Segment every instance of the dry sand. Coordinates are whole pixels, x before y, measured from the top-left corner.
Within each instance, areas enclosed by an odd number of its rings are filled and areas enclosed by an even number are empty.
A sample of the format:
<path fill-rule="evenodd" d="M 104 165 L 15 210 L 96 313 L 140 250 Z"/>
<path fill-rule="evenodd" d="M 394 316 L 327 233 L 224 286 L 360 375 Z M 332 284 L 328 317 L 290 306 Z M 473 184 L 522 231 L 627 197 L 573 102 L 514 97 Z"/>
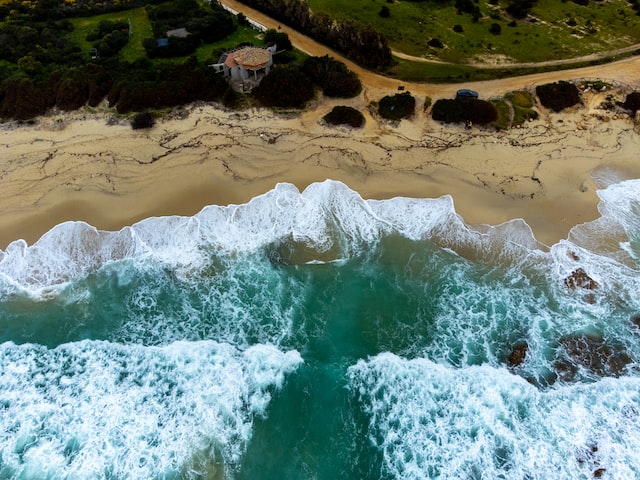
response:
<path fill-rule="evenodd" d="M 273 188 L 277 182 L 291 182 L 301 190 L 311 183 L 329 178 L 342 181 L 366 198 L 453 196 L 457 212 L 470 224 L 498 224 L 517 217 L 529 222 L 538 240 L 550 245 L 565 237 L 574 225 L 598 218 L 596 187 L 590 173 L 597 169 L 610 169 L 607 177 L 640 178 L 640 137 L 631 118 L 614 118 L 611 112 L 598 109 L 603 94 L 585 94 L 586 105 L 557 115 L 540 108 L 541 118 L 521 128 L 500 132 L 441 125 L 422 112 L 423 97 L 417 97 L 419 112 L 411 119 L 393 123 L 383 121 L 368 112 L 370 89 L 349 101 L 321 100 L 300 114 L 283 115 L 259 108 L 235 113 L 213 105 L 194 105 L 175 111 L 150 130 L 133 131 L 126 120 L 114 121 L 113 113 L 81 111 L 68 114 L 55 113 L 38 119 L 34 125 L 0 124 L 0 184 L 3 194 L 0 204 L 0 248 L 21 237 L 31 243 L 56 224 L 69 220 L 83 220 L 101 229 L 114 230 L 151 215 L 192 215 L 208 204 L 242 203 Z M 365 112 L 366 126 L 362 129 L 324 126 L 320 118 L 336 104 L 348 104 Z"/>

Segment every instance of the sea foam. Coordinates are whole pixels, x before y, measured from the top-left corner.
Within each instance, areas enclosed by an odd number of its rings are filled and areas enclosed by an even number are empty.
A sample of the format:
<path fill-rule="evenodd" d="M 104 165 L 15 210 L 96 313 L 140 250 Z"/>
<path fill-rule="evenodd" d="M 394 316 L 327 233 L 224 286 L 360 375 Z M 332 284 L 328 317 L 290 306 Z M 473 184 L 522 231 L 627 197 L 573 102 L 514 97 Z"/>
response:
<path fill-rule="evenodd" d="M 271 346 L 259 345 L 240 351 L 228 345 L 211 342 L 175 343 L 162 348 L 118 345 L 105 342 L 83 341 L 48 349 L 38 345 L 3 343 L 0 347 L 0 478 L 41 479 L 54 478 L 124 478 L 139 479 L 207 476 L 216 472 L 201 470 L 200 457 L 215 459 L 220 473 L 229 472 L 236 468 L 251 436 L 253 417 L 265 415 L 273 390 L 281 388 L 285 379 L 302 361 L 297 351 L 282 352 Z"/>
<path fill-rule="evenodd" d="M 350 387 L 370 420 L 369 440 L 383 452 L 383 476 L 406 479 L 453 478 L 513 479 L 517 478 L 570 480 L 598 476 L 603 478 L 630 479 L 640 477 L 640 460 L 637 455 L 640 444 L 640 378 L 606 379 L 596 383 L 542 391 L 504 370 L 485 366 L 477 366 L 455 370 L 426 359 L 406 360 L 386 352 L 367 361 L 362 360 L 349 369 Z"/>
<path fill-rule="evenodd" d="M 401 234 L 411 239 L 430 240 L 446 248 L 457 250 L 471 249 L 488 258 L 508 256 L 513 249 L 519 253 L 539 247 L 527 225 L 519 219 L 497 227 L 484 227 L 483 231 L 467 227 L 455 211 L 451 197 L 447 196 L 436 199 L 396 198 L 384 201 L 365 200 L 340 182 L 327 181 L 310 185 L 302 194 L 292 184 L 279 184 L 271 191 L 243 205 L 209 206 L 191 218 L 178 216 L 149 218 L 117 232 L 100 231 L 83 222 L 66 222 L 55 227 L 30 247 L 22 239 L 11 243 L 5 251 L 0 251 L 0 278 L 5 291 L 26 290 L 36 294 L 82 277 L 108 263 L 128 258 L 154 258 L 159 261 L 196 269 L 210 251 L 244 252 L 253 251 L 286 238 L 307 243 L 320 252 L 336 248 L 347 257 L 361 250 L 363 245 L 374 243 L 384 234 L 392 232 Z"/>
<path fill-rule="evenodd" d="M 292 184 L 279 184 L 272 190 L 243 205 L 209 206 L 192 217 L 164 217 L 150 218 L 116 232 L 100 231 L 83 222 L 69 222 L 56 226 L 31 246 L 20 240 L 12 243 L 0 255 L 0 293 L 3 297 L 19 292 L 45 298 L 69 282 L 80 279 L 110 263 L 125 260 L 151 261 L 166 265 L 178 276 L 188 277 L 210 267 L 212 256 L 246 254 L 287 242 L 309 245 L 313 253 L 304 260 L 309 263 L 348 258 L 369 250 L 385 235 L 400 235 L 413 241 L 423 241 L 481 263 L 549 272 L 558 278 L 558 289 L 562 288 L 562 280 L 577 268 L 582 268 L 596 277 L 605 288 L 616 288 L 605 268 L 617 274 L 625 268 L 636 271 L 638 267 L 640 206 L 640 180 L 631 180 L 611 185 L 599 192 L 602 216 L 599 220 L 574 228 L 569 237 L 548 249 L 536 241 L 528 225 L 520 218 L 495 226 L 468 226 L 455 211 L 453 199 L 447 195 L 437 199 L 394 198 L 387 200 L 365 200 L 342 183 L 329 180 L 311 185 L 301 193 Z"/>

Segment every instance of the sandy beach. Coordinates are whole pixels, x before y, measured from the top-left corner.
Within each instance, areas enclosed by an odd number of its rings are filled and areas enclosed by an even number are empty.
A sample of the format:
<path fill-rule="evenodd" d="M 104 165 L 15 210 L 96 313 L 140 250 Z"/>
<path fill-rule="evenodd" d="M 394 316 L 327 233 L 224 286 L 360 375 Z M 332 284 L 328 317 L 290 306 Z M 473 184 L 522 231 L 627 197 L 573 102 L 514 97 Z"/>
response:
<path fill-rule="evenodd" d="M 343 182 L 366 198 L 384 199 L 399 196 L 430 198 L 451 194 L 457 211 L 468 224 L 496 224 L 521 217 L 532 227 L 537 239 L 548 245 L 566 237 L 572 226 L 598 218 L 595 173 L 602 182 L 640 177 L 640 134 L 632 119 L 599 108 L 605 93 L 584 93 L 584 105 L 556 115 L 539 106 L 540 118 L 519 128 L 498 132 L 474 128 L 468 131 L 457 125 L 443 125 L 432 120 L 422 107 L 425 97 L 416 93 L 417 111 L 411 119 L 392 124 L 379 118 L 367 107 L 379 92 L 367 88 L 359 98 L 343 100 L 320 99 L 303 112 L 275 113 L 264 108 L 233 112 L 212 104 L 198 104 L 174 110 L 149 130 L 132 130 L 128 122 L 105 108 L 67 113 L 53 112 L 30 125 L 0 124 L 0 184 L 4 194 L 0 203 L 0 248 L 21 237 L 31 244 L 54 225 L 69 220 L 84 220 L 100 229 L 115 230 L 149 216 L 170 215 L 192 215 L 207 205 L 242 203 L 273 188 L 279 182 L 291 182 L 301 190 L 312 183 L 330 178 Z M 365 112 L 366 126 L 361 129 L 325 126 L 321 117 L 335 105 L 347 104 Z"/>

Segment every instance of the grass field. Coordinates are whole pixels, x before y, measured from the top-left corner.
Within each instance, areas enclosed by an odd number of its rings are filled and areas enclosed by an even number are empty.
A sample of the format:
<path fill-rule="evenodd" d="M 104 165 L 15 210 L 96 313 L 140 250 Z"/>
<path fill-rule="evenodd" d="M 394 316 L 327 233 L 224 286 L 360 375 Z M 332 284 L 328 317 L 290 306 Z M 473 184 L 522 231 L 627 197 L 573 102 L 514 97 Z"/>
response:
<path fill-rule="evenodd" d="M 260 45 L 262 41 L 262 34 L 254 29 L 243 25 L 239 25 L 235 32 L 219 42 L 212 44 L 204 44 L 197 49 L 196 54 L 197 59 L 201 62 L 207 61 L 211 58 L 213 53 L 222 50 L 228 50 L 236 47 L 242 43 L 250 43 Z"/>
<path fill-rule="evenodd" d="M 640 20 L 626 0 L 591 1 L 586 8 L 571 1 L 551 0 L 539 0 L 528 20 L 516 22 L 516 26 L 509 26 L 513 19 L 506 13 L 507 0 L 498 0 L 497 5 L 491 5 L 485 0 L 477 2 L 483 17 L 476 23 L 469 14 L 457 14 L 453 0 L 442 1 L 432 0 L 415 1 L 393 0 L 391 4 L 386 0 L 309 0 L 310 7 L 317 12 L 325 12 L 338 18 L 353 18 L 374 27 L 386 36 L 392 49 L 411 55 L 457 62 L 496 61 L 536 62 L 574 57 L 623 47 L 640 42 Z M 444 48 L 428 47 L 427 42 L 436 37 L 444 44 Z M 493 23 L 500 25 L 501 32 L 498 36 L 488 32 Z M 388 18 L 380 17 L 379 12 L 384 5 L 391 11 Z M 463 28 L 461 33 L 453 31 L 456 24 Z"/>
<path fill-rule="evenodd" d="M 144 39 L 153 37 L 150 21 L 144 8 L 136 8 L 136 9 L 94 16 L 88 17 L 83 17 L 70 19 L 74 26 L 74 30 L 71 34 L 72 39 L 89 55 L 89 51 L 92 46 L 92 42 L 85 41 L 88 33 L 96 29 L 100 21 L 105 20 L 131 22 L 131 38 L 125 47 L 121 50 L 120 54 L 122 59 L 128 62 L 132 62 L 146 56 L 146 52 L 142 45 Z"/>
<path fill-rule="evenodd" d="M 121 50 L 120 55 L 124 61 L 131 62 L 147 56 L 142 43 L 145 38 L 152 38 L 153 34 L 151 24 L 144 8 L 136 8 L 136 9 L 94 16 L 71 19 L 75 29 L 71 34 L 73 41 L 77 43 L 88 56 L 93 43 L 86 41 L 87 34 L 95 29 L 101 20 L 120 21 L 131 21 L 132 35 L 127 45 Z M 260 44 L 261 40 L 261 33 L 250 27 L 239 25 L 235 32 L 221 41 L 213 44 L 204 44 L 196 50 L 196 58 L 202 62 L 209 60 L 216 51 L 230 49 L 244 42 Z M 170 60 L 180 62 L 186 57 L 178 57 Z"/>

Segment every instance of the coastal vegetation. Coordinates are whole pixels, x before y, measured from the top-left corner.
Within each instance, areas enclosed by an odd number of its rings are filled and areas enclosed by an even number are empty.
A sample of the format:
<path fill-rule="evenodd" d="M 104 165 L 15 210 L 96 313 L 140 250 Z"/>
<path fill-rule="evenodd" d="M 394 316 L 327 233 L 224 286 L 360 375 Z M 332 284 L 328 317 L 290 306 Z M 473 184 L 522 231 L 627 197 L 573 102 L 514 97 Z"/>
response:
<path fill-rule="evenodd" d="M 392 50 L 415 56 L 443 60 L 460 64 L 506 64 L 517 62 L 544 62 L 581 56 L 629 46 L 640 42 L 640 0 L 614 0 L 609 1 L 587 0 L 564 1 L 554 0 L 444 0 L 422 1 L 370 0 L 339 0 L 328 2 L 321 0 L 309 0 L 309 6 L 317 15 L 324 14 L 337 19 L 350 18 L 369 25 L 384 36 Z M 388 8 L 388 15 L 380 15 L 382 5 Z"/>
<path fill-rule="evenodd" d="M 331 125 L 347 125 L 354 128 L 359 128 L 363 126 L 365 122 L 365 118 L 361 112 L 349 106 L 335 106 L 330 112 L 323 117 L 324 121 Z"/>
<path fill-rule="evenodd" d="M 38 2 L 11 0 L 0 0 L 0 11 L 4 16 L 0 26 L 0 118 L 25 120 L 44 113 L 53 106 L 67 112 L 86 105 L 94 107 L 106 99 L 110 107 L 122 114 L 171 107 L 199 100 L 218 101 L 231 108 L 257 104 L 286 108 L 301 108 L 321 90 L 326 97 L 352 98 L 362 91 L 360 79 L 342 63 L 328 56 L 311 57 L 294 50 L 287 35 L 273 29 L 260 34 L 251 28 L 243 15 L 234 16 L 215 2 L 210 4 L 194 0 L 163 1 L 159 0 L 50 0 Z M 469 66 L 445 64 L 429 64 L 399 60 L 391 66 L 388 46 L 384 37 L 341 16 L 330 17 L 322 8 L 312 10 L 295 0 L 279 13 L 283 19 L 307 19 L 305 28 L 314 30 L 316 37 L 327 43 L 338 42 L 341 50 L 356 60 L 371 67 L 425 79 L 425 68 L 441 80 L 458 81 L 483 76 L 482 71 Z M 432 110 L 432 117 L 447 122 L 467 121 L 507 128 L 537 117 L 531 94 L 523 91 L 502 99 L 463 105 L 460 100 L 438 100 Z M 251 96 L 232 90 L 222 76 L 213 72 L 209 65 L 216 63 L 224 52 L 239 45 L 274 45 L 279 45 L 274 67 Z M 543 106 L 558 111 L 579 101 L 576 85 L 561 83 L 539 87 L 537 94 Z M 411 116 L 415 110 L 415 98 L 406 92 L 380 99 L 378 107 L 381 117 L 394 120 Z M 483 4 L 458 0 L 454 3 L 457 18 L 451 30 L 458 35 L 466 35 L 471 29 L 463 20 L 469 17 L 481 23 L 486 15 Z M 511 11 L 510 15 L 530 20 L 543 0 L 517 7 L 527 12 Z M 445 36 L 430 37 L 431 48 L 450 50 Z M 373 12 L 380 22 L 396 18 L 396 3 L 388 2 L 389 17 Z M 631 95 L 622 107 L 634 114 L 638 109 L 638 99 Z M 508 9 L 514 2 L 502 5 L 500 0 L 489 0 L 489 6 Z M 492 28 L 495 37 L 503 37 L 508 28 Z M 411 74 L 403 66 L 420 66 Z M 424 2 L 404 2 L 415 6 Z M 433 6 L 434 11 L 447 2 Z"/>
<path fill-rule="evenodd" d="M 362 91 L 362 85 L 357 75 L 346 67 L 343 63 L 326 55 L 322 57 L 310 57 L 306 59 L 303 65 L 303 70 L 315 83 L 321 87 L 324 95 L 329 97 L 346 98 L 356 97 Z"/>
<path fill-rule="evenodd" d="M 316 86 L 327 96 L 345 98 L 356 96 L 363 90 L 359 78 L 343 64 L 327 56 L 316 58 L 295 52 L 287 35 L 274 29 L 261 33 L 249 27 L 245 17 L 232 15 L 216 2 L 210 4 L 194 0 L 161 1 L 125 0 L 98 2 L 92 0 L 52 1 L 31 4 L 27 2 L 0 0 L 0 10 L 4 15 L 0 25 L 0 119 L 26 120 L 42 114 L 54 107 L 68 112 L 86 105 L 94 107 L 105 99 L 120 114 L 177 106 L 198 100 L 219 101 L 232 108 L 254 103 L 278 107 L 301 107 L 314 96 Z M 224 78 L 209 67 L 226 51 L 241 45 L 274 45 L 279 46 L 274 67 L 261 86 L 250 96 L 232 90 Z"/>
<path fill-rule="evenodd" d="M 287 108 L 302 108 L 314 95 L 314 90 L 312 81 L 308 78 L 300 68 L 296 66 L 285 66 L 278 68 L 274 68 L 261 82 L 253 91 L 252 95 L 260 101 L 263 105 L 269 106 Z"/>
<path fill-rule="evenodd" d="M 409 117 L 414 114 L 416 101 L 414 97 L 408 92 L 400 93 L 391 96 L 385 96 L 379 101 L 378 108 L 378 112 L 383 118 L 391 120 L 398 120 Z"/>
<path fill-rule="evenodd" d="M 553 111 L 558 112 L 581 102 L 580 94 L 577 86 L 573 83 L 565 81 L 536 86 L 536 93 L 542 105 L 553 110 Z"/>
<path fill-rule="evenodd" d="M 481 125 L 493 123 L 498 119 L 498 111 L 495 105 L 488 101 L 477 99 L 458 96 L 456 99 L 440 99 L 435 102 L 432 108 L 432 118 L 437 121 L 442 121 L 446 123 L 453 123 L 470 122 Z"/>
<path fill-rule="evenodd" d="M 390 65 L 392 60 L 391 53 L 385 36 L 381 34 L 366 21 L 360 22 L 354 21 L 352 17 L 331 15 L 314 8 L 305 0 L 244 0 L 247 5 L 262 11 L 306 34 L 318 41 L 342 53 L 354 61 L 372 69 L 383 70 Z"/>

